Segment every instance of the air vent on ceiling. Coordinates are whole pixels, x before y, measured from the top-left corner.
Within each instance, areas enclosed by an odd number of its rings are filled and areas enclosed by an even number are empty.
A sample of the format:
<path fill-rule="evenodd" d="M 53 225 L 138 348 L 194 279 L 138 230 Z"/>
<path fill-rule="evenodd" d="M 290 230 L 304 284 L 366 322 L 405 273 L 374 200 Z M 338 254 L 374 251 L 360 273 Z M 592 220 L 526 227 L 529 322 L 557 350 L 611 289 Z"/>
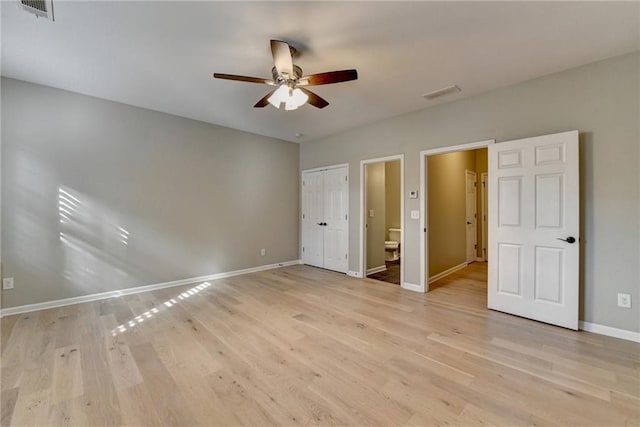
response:
<path fill-rule="evenodd" d="M 34 14 L 38 17 L 42 17 L 54 21 L 52 0 L 20 0 L 22 7 L 27 11 Z"/>
<path fill-rule="evenodd" d="M 462 91 L 461 90 L 457 85 L 453 85 L 448 87 L 443 88 L 424 94 L 423 97 L 429 100 L 432 100 L 440 97 L 458 92 Z"/>

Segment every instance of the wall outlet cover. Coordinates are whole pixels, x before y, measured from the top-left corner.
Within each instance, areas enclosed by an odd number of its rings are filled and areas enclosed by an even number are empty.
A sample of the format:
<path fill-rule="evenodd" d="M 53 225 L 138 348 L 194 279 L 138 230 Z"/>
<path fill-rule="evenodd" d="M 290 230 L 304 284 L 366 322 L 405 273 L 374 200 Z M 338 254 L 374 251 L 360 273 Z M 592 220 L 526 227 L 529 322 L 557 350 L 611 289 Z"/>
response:
<path fill-rule="evenodd" d="M 418 210 L 412 210 L 411 213 L 411 219 L 419 219 L 420 217 L 420 211 Z"/>
<path fill-rule="evenodd" d="M 630 294 L 622 293 L 618 293 L 618 306 L 624 308 L 631 308 L 631 296 Z"/>
<path fill-rule="evenodd" d="M 260 251 L 261 256 L 265 256 L 266 254 L 266 249 L 262 248 Z"/>
<path fill-rule="evenodd" d="M 6 290 L 13 289 L 14 287 L 14 278 L 4 278 L 2 281 L 3 289 Z"/>

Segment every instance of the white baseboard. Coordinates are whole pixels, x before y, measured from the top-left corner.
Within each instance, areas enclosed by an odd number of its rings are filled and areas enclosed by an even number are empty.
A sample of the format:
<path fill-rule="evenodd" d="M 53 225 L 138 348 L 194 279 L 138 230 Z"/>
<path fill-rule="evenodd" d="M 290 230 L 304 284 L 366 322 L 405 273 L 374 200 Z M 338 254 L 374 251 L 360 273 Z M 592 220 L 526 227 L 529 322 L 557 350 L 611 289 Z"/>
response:
<path fill-rule="evenodd" d="M 466 267 L 467 267 L 468 263 L 464 262 L 460 264 L 450 268 L 435 275 L 430 277 L 429 278 L 428 282 L 429 284 L 445 277 L 449 275 Z"/>
<path fill-rule="evenodd" d="M 216 273 L 210 275 L 194 277 L 167 282 L 129 288 L 62 299 L 20 306 L 6 308 L 0 310 L 0 317 L 46 309 L 105 299 L 144 292 L 190 284 L 197 282 L 209 281 L 277 268 L 293 265 L 300 264 L 302 260 L 293 260 L 283 262 L 227 272 Z"/>
<path fill-rule="evenodd" d="M 351 277 L 358 278 L 362 277 L 361 276 L 359 271 L 353 271 L 349 270 L 346 274 Z"/>
<path fill-rule="evenodd" d="M 380 266 L 374 267 L 366 270 L 366 275 L 374 274 L 382 271 L 386 271 L 386 265 L 382 265 Z"/>
<path fill-rule="evenodd" d="M 585 331 L 594 333 L 613 337 L 636 342 L 640 343 L 640 332 L 635 332 L 626 330 L 593 323 L 583 321 L 579 321 L 579 329 Z"/>
<path fill-rule="evenodd" d="M 476 257 L 475 261 L 478 262 L 483 262 L 485 261 L 483 257 Z"/>
<path fill-rule="evenodd" d="M 425 291 L 420 285 L 407 282 L 404 282 L 401 287 L 404 289 L 415 292 L 424 293 Z"/>

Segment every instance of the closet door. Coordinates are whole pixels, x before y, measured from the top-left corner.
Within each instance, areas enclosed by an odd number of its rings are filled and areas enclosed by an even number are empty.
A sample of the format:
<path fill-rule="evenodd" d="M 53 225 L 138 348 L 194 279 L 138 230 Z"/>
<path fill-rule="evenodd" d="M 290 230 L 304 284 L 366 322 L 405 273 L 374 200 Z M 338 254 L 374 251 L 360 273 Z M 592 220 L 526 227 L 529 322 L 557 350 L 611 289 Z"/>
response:
<path fill-rule="evenodd" d="M 324 226 L 322 225 L 324 222 L 324 171 L 318 171 L 316 172 L 303 172 L 302 202 L 302 244 L 303 248 L 302 259 L 304 264 L 320 267 L 324 267 Z"/>
<path fill-rule="evenodd" d="M 345 273 L 348 269 L 348 172 L 346 167 L 324 170 L 324 264 L 324 268 Z"/>

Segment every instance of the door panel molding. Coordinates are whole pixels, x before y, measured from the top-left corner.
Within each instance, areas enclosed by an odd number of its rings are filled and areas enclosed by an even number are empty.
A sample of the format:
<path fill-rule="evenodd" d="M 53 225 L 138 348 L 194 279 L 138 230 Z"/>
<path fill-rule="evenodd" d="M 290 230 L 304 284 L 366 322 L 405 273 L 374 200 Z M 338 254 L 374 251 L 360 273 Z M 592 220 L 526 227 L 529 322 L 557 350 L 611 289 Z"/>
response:
<path fill-rule="evenodd" d="M 579 206 L 579 161 L 578 157 L 579 139 L 578 130 L 505 142 L 489 147 L 489 173 L 488 177 L 489 231 L 488 308 L 576 330 L 578 329 L 579 285 L 579 231 L 580 227 Z M 510 158 L 518 151 L 520 161 L 505 166 L 501 159 Z M 517 262 L 507 248 L 520 247 Z M 515 180 L 519 182 L 518 191 L 504 184 Z M 574 241 L 560 240 L 574 237 Z"/>

